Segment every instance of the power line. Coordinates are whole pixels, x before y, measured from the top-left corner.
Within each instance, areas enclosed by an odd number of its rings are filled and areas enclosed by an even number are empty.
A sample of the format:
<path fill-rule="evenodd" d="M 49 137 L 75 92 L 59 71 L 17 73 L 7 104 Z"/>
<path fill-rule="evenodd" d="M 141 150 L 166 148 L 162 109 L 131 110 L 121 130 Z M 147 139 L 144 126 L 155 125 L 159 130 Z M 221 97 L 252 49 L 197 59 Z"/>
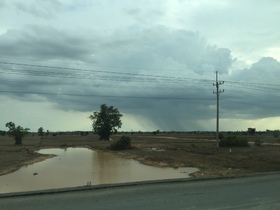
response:
<path fill-rule="evenodd" d="M 22 84 L 26 84 L 30 86 L 40 85 L 40 87 L 45 86 L 55 86 L 53 85 L 62 86 L 78 87 L 82 87 L 107 88 L 115 88 L 144 89 L 151 88 L 154 90 L 158 89 L 163 90 L 161 89 L 174 90 L 190 90 L 205 89 L 201 87 L 197 87 L 195 88 L 192 86 L 167 86 L 166 83 L 165 84 L 160 86 L 152 84 L 153 85 L 147 85 L 143 86 L 143 85 L 123 84 L 115 84 L 111 85 L 109 84 L 103 85 L 99 83 L 97 84 L 91 84 L 85 83 L 87 84 L 81 83 L 75 83 L 67 81 L 63 81 L 59 83 L 56 83 L 52 81 L 50 82 L 43 80 L 40 81 L 36 80 L 21 80 L 20 83 Z M 20 82 L 18 80 L 6 79 L 0 79 L 1 82 L 2 80 L 2 84 L 7 83 L 16 83 Z"/>
<path fill-rule="evenodd" d="M 170 83 L 171 84 L 173 83 L 184 82 L 184 80 L 180 81 L 172 80 L 164 80 L 158 81 L 160 80 L 144 79 L 136 80 L 132 78 L 126 77 L 118 77 L 106 76 L 108 77 L 102 76 L 98 76 L 94 78 L 95 80 L 106 81 L 110 81 L 129 82 L 148 83 L 162 83 L 166 84 Z M 59 78 L 80 79 L 93 79 L 86 76 L 82 77 L 83 76 L 78 76 L 72 75 L 65 77 L 65 75 L 57 75 L 59 74 L 53 75 L 49 74 L 43 75 L 44 74 L 35 75 L 30 73 L 22 72 L 5 72 L 6 74 L 19 75 L 19 74 L 24 75 L 29 75 L 42 77 L 40 76 L 46 76 L 55 78 Z M 273 88 L 267 87 L 257 87 L 241 85 L 233 84 L 226 84 L 224 85 L 238 88 L 242 88 L 246 87 L 246 89 L 259 91 L 268 92 L 280 92 L 280 89 Z M 38 80 L 30 80 L 27 82 L 32 83 L 39 83 Z M 21 80 L 20 82 L 23 83 L 28 81 Z M 63 85 L 64 84 L 60 81 L 59 85 Z M 73 87 L 74 83 L 73 82 L 69 84 L 71 84 Z M 181 89 L 177 87 L 172 89 Z M 197 85 L 201 82 L 196 82 Z M 39 85 L 42 85 L 41 81 Z M 200 83 L 204 84 L 204 81 Z M 113 86 L 116 87 L 116 84 Z M 4 80 L 7 81 L 7 79 Z M 185 82 L 184 85 L 186 85 Z M 108 86 L 108 84 L 105 85 Z M 52 85 L 54 84 L 53 82 Z M 136 87 L 138 86 L 133 86 Z"/>
<path fill-rule="evenodd" d="M 236 101 L 232 100 L 222 99 L 223 102 L 227 102 L 234 103 L 243 104 L 253 106 L 258 106 L 270 108 L 275 108 L 276 109 L 280 108 L 280 106 L 276 107 L 277 106 L 264 105 L 259 103 L 257 104 L 249 103 L 242 101 L 243 102 L 239 101 Z"/>
<path fill-rule="evenodd" d="M 235 87 L 238 88 L 242 88 L 244 91 L 244 88 L 251 90 L 254 90 L 266 92 L 280 92 L 280 89 L 267 87 L 250 86 L 240 85 L 228 84 L 224 84 L 227 86 Z"/>
<path fill-rule="evenodd" d="M 150 87 L 154 89 L 159 89 L 166 88 L 175 90 L 182 89 L 191 89 L 185 86 L 187 84 L 184 82 L 192 82 L 204 84 L 214 80 L 192 78 L 178 77 L 157 75 L 116 72 L 106 71 L 104 75 L 99 75 L 105 71 L 99 70 L 92 70 L 76 68 L 59 67 L 44 65 L 25 64 L 13 62 L 0 62 L 0 64 L 22 66 L 32 68 L 44 68 L 65 70 L 74 71 L 80 71 L 71 73 L 67 72 L 53 72 L 55 71 L 48 72 L 26 69 L 14 69 L 7 68 L 0 70 L 0 73 L 15 75 L 29 75 L 39 77 L 65 78 L 74 79 L 85 79 L 97 81 L 97 80 L 104 81 L 127 82 L 150 83 L 161 83 L 165 84 L 165 87 Z M 246 89 L 267 92 L 279 92 L 280 89 L 272 88 L 280 86 L 275 84 L 255 83 L 248 83 L 237 81 L 227 81 L 225 85 L 238 88 L 242 88 L 246 87 Z M 142 88 L 150 88 L 146 85 L 135 86 L 129 85 L 121 85 L 116 83 L 110 84 L 106 83 L 106 85 L 100 83 L 98 84 L 86 84 L 86 86 L 89 86 L 101 88 Z M 174 87 L 166 86 L 167 83 L 172 84 L 177 83 L 184 84 L 184 87 Z M 41 82 L 29 80 L 29 83 L 36 83 L 41 85 L 46 84 Z M 67 85 L 75 86 L 82 86 L 84 85 L 79 85 L 75 82 L 71 82 Z M 88 73 L 88 72 L 92 73 L 93 72 L 99 74 L 93 76 L 85 74 L 84 72 Z M 64 81 L 59 81 L 58 85 L 66 85 Z M 9 70 L 9 72 L 5 72 L 2 70 Z M 54 85 L 53 82 L 48 84 Z M 21 83 L 26 82 L 21 80 Z M 106 74 L 114 74 L 112 75 L 106 75 Z"/>
<path fill-rule="evenodd" d="M 92 72 L 110 74 L 125 75 L 127 78 L 127 75 L 141 77 L 146 77 L 151 78 L 149 77 L 155 78 L 159 78 L 171 80 L 171 79 L 179 81 L 198 81 L 209 82 L 213 80 L 201 79 L 192 78 L 182 77 L 166 76 L 162 75 L 142 74 L 137 73 L 123 72 L 107 71 L 91 69 L 92 70 L 85 69 L 75 68 L 52 66 L 44 65 L 26 64 L 11 62 L 1 62 L 0 60 L 0 64 L 10 65 L 14 65 L 28 67 L 47 68 L 51 69 L 55 69 L 73 71 Z M 29 70 L 31 73 L 40 72 L 40 71 Z M 15 69 L 7 69 L 5 70 L 16 71 L 16 69 Z M 51 73 L 58 74 L 57 72 L 53 72 Z M 43 76 L 45 75 L 41 75 L 39 76 Z M 20 71 L 22 70 L 17 70 Z"/>
<path fill-rule="evenodd" d="M 85 63 L 82 61 L 77 61 L 80 62 L 80 63 L 75 62 L 75 63 L 67 60 L 67 64 L 69 64 L 69 62 L 74 65 L 79 65 L 95 67 L 99 68 L 103 68 L 120 69 L 137 70 L 150 70 L 164 71 L 169 71 L 172 69 L 166 68 L 153 68 L 143 67 L 125 66 L 121 66 L 105 65 L 101 65 Z M 13 60 L 17 60 L 17 61 L 22 58 L 16 58 L 9 56 L 1 56 L 1 58 L 8 58 Z M 25 58 L 21 60 L 28 60 L 34 62 L 32 63 L 39 61 L 35 59 Z M 52 60 L 52 63 L 57 63 L 63 65 L 65 65 L 66 62 L 60 62 Z M 8 63 L 13 63 L 11 62 L 5 62 Z M 174 70 L 173 68 L 172 71 L 174 71 Z M 84 63 L 81 64 L 81 63 L 82 62 Z M 179 71 L 177 70 L 175 70 L 175 71 Z"/>
<path fill-rule="evenodd" d="M 225 80 L 225 81 L 228 85 L 228 83 L 240 84 L 247 85 L 251 85 L 266 86 L 276 86 L 280 87 L 280 86 L 279 84 L 275 84 L 269 83 L 270 84 L 266 83 L 256 83 L 256 82 L 254 83 L 250 82 L 236 81 L 229 81 Z"/>
<path fill-rule="evenodd" d="M 121 76 L 115 76 L 95 75 L 89 75 L 78 73 L 74 74 L 68 73 L 48 72 L 44 72 L 31 70 L 24 70 L 24 71 L 16 69 L 10 69 L 4 68 L 6 69 L 1 68 L 3 69 L 0 69 L 0 73 L 10 74 L 13 75 L 29 75 L 39 77 L 45 77 L 62 78 L 77 79 L 81 79 L 100 80 L 118 81 L 127 82 L 142 82 L 146 83 L 150 82 L 155 83 L 159 82 L 170 83 L 186 82 L 186 81 L 190 82 L 192 80 L 183 78 L 177 79 L 171 77 L 169 78 L 161 78 L 162 76 L 152 78 L 125 76 L 119 77 Z M 201 81 L 203 80 L 199 81 L 198 79 L 194 80 L 194 78 L 192 82 L 199 83 L 203 82 Z M 3 71 L 1 72 L 1 70 L 9 70 L 9 72 L 5 72 Z"/>
<path fill-rule="evenodd" d="M 108 71 L 92 69 L 72 68 L 66 67 L 45 65 L 31 64 L 12 62 L 6 62 L 0 61 L 0 64 L 21 66 L 28 67 L 44 68 L 61 70 L 76 71 L 75 73 L 59 72 L 44 72 L 36 70 L 2 68 L 2 70 L 8 70 L 12 72 L 1 72 L 7 74 L 22 74 L 36 76 L 62 77 L 64 78 L 87 79 L 109 80 L 122 81 L 132 81 L 137 82 L 147 80 L 144 82 L 157 82 L 153 78 L 159 79 L 163 79 L 162 81 L 166 82 L 170 81 L 171 82 L 184 82 L 188 81 L 189 82 L 204 83 L 213 82 L 213 80 L 207 79 L 203 79 L 183 77 L 167 76 L 163 75 L 145 74 L 125 72 Z M 280 87 L 279 83 L 277 84 L 257 83 L 226 80 L 227 85 L 236 87 L 241 86 L 249 88 L 263 88 L 267 89 L 267 86 L 272 87 L 270 86 Z M 79 72 L 97 73 L 106 74 L 121 75 L 125 75 L 122 77 L 115 76 L 93 75 L 87 75 Z M 129 69 L 134 69 L 143 70 L 143 68 L 132 67 Z M 109 66 L 113 68 L 125 69 L 125 67 L 117 67 Z M 277 88 L 276 91 L 280 91 Z M 100 66 L 101 67 L 107 67 L 105 66 Z M 93 66 L 98 66 L 97 64 Z M 138 80 L 141 78 L 143 80 Z"/>
<path fill-rule="evenodd" d="M 198 101 L 212 101 L 215 99 L 207 98 L 192 98 L 174 97 L 167 97 L 149 96 L 131 96 L 113 95 L 106 95 L 88 94 L 78 94 L 70 93 L 72 94 L 64 93 L 57 93 L 45 92 L 27 91 L 10 91 L 0 90 L 0 92 L 6 93 L 25 94 L 29 94 L 48 95 L 61 95 L 70 96 L 74 96 L 89 97 L 87 96 L 99 97 L 118 98 L 126 98 L 145 99 L 162 99 L 175 100 L 179 100 Z"/>

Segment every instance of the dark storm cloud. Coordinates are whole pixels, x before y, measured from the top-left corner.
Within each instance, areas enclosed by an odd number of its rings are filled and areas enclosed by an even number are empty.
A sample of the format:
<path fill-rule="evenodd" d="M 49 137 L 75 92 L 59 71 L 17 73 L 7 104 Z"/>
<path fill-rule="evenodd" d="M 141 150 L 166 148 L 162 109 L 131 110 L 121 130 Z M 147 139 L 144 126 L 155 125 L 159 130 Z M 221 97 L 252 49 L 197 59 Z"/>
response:
<path fill-rule="evenodd" d="M 91 45 L 85 37 L 82 38 L 75 35 L 74 32 L 67 32 L 49 27 L 27 26 L 21 30 L 10 30 L 4 34 L 0 38 L 0 43 L 1 49 L 0 54 L 1 56 L 28 57 L 37 58 L 41 60 L 56 59 L 73 59 L 77 60 L 82 59 L 87 59 L 91 52 L 95 52 Z"/>
<path fill-rule="evenodd" d="M 216 70 L 218 70 L 222 73 L 227 73 L 228 69 L 231 65 L 233 61 L 231 57 L 231 53 L 229 49 L 222 49 L 212 45 L 209 45 L 206 40 L 197 33 L 191 31 L 181 30 L 171 30 L 165 27 L 155 27 L 155 28 L 144 30 L 143 31 L 133 28 L 128 31 L 122 31 L 112 35 L 114 36 L 108 38 L 102 46 L 100 54 L 108 61 L 117 62 L 111 58 L 117 58 L 118 63 L 129 64 L 140 64 L 140 68 L 145 66 L 153 67 L 164 68 L 164 65 L 158 63 L 157 59 L 165 63 L 169 61 L 174 61 L 174 62 L 184 66 L 191 71 L 199 74 L 208 73 L 207 70 L 212 73 Z M 206 69 L 206 65 L 211 68 Z"/>
<path fill-rule="evenodd" d="M 280 63 L 276 60 L 270 57 L 262 57 L 259 61 L 255 63 L 249 68 L 247 68 L 237 71 L 230 76 L 229 79 L 237 82 L 226 81 L 224 85 L 225 91 L 226 92 L 222 94 L 221 98 L 224 109 L 224 116 L 229 116 L 239 118 L 252 119 L 256 119 L 260 118 L 280 116 L 279 108 L 280 100 L 280 84 L 278 78 L 280 78 Z"/>
<path fill-rule="evenodd" d="M 81 36 L 81 34 L 49 27 L 28 26 L 21 30 L 11 30 L 0 37 L 0 56 L 9 56 L 10 61 L 30 64 L 43 65 L 42 67 L 10 65 L 1 64 L 2 78 L 6 81 L 1 84 L 1 89 L 16 91 L 48 93 L 37 98 L 32 95 L 21 95 L 21 100 L 42 100 L 42 96 L 50 102 L 54 102 L 56 107 L 63 110 L 88 111 L 97 110 L 102 103 L 118 107 L 122 112 L 144 116 L 163 130 L 195 130 L 199 126 L 197 120 L 207 120 L 215 118 L 215 96 L 212 91 L 216 89 L 212 84 L 215 80 L 215 71 L 219 71 L 221 79 L 239 81 L 241 77 L 248 82 L 253 77 L 257 77 L 261 80 L 264 75 L 272 74 L 271 79 L 279 78 L 279 62 L 270 58 L 264 58 L 250 68 L 241 70 L 237 73 L 228 74 L 229 69 L 234 60 L 229 49 L 217 47 L 209 44 L 200 34 L 185 30 L 174 30 L 164 27 L 156 27 L 148 29 L 132 28 L 118 30 L 111 34 Z M 268 95 L 258 95 L 251 89 L 241 94 L 232 86 L 224 85 L 225 91 L 220 100 L 234 100 L 240 103 L 221 102 L 221 112 L 224 117 L 242 115 L 245 119 L 254 116 L 272 116 L 273 113 L 259 106 L 249 107 L 245 103 L 257 104 L 269 99 Z M 53 66 L 66 67 L 71 69 L 50 68 L 46 66 Z M 36 60 L 31 62 L 28 58 L 32 58 Z M 13 61 L 13 57 L 18 59 Z"/>

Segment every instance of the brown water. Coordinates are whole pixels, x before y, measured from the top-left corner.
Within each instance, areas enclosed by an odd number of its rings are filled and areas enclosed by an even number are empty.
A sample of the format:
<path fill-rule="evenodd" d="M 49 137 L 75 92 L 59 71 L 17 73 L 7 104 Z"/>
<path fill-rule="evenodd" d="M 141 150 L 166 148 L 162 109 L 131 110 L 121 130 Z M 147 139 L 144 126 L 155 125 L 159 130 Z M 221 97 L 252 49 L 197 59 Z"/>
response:
<path fill-rule="evenodd" d="M 93 185 L 113 183 L 120 183 L 150 180 L 158 180 L 176 178 L 185 178 L 189 177 L 189 174 L 199 170 L 196 168 L 180 168 L 176 169 L 170 168 L 161 168 L 148 166 L 141 164 L 137 161 L 129 159 L 125 159 L 111 153 L 99 152 L 84 148 L 69 148 L 67 149 L 45 149 L 38 151 L 43 154 L 55 154 L 57 156 L 35 164 L 24 167 L 13 173 L 1 176 L 0 177 L 0 193 L 27 191 L 68 187 L 83 186 L 89 182 Z"/>

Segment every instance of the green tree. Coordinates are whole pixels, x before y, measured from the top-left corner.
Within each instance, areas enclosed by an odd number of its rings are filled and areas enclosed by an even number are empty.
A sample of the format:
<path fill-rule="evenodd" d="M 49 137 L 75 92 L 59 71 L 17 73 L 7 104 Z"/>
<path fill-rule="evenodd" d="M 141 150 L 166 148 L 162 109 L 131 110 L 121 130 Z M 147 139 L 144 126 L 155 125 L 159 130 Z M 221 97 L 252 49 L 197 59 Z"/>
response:
<path fill-rule="evenodd" d="M 121 120 L 120 119 L 123 115 L 119 112 L 117 108 L 115 108 L 112 106 L 108 107 L 105 103 L 100 106 L 100 111 L 98 112 L 93 112 L 93 115 L 88 116 L 93 122 L 92 126 L 95 133 L 99 135 L 101 141 L 102 140 L 109 140 L 110 136 L 112 133 L 116 133 L 118 128 L 121 128 L 122 124 Z"/>
<path fill-rule="evenodd" d="M 31 129 L 27 128 L 24 128 L 20 126 L 15 127 L 17 126 L 12 122 L 8 122 L 7 124 L 6 122 L 6 127 L 9 128 L 8 134 L 14 137 L 15 141 L 15 145 L 21 145 L 22 143 L 22 138 L 27 135 L 29 130 Z"/>
<path fill-rule="evenodd" d="M 41 126 L 38 130 L 38 136 L 39 136 L 43 137 L 44 135 L 44 130 Z"/>

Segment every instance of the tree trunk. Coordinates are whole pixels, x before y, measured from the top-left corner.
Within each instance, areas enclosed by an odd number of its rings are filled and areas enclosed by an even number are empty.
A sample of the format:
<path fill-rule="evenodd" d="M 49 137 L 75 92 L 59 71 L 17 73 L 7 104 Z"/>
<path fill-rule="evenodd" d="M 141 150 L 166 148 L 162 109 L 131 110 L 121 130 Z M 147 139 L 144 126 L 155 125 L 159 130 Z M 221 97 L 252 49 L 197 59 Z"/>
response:
<path fill-rule="evenodd" d="M 105 134 L 101 134 L 103 135 L 100 135 L 100 140 L 109 140 L 110 139 L 110 135 Z"/>
<path fill-rule="evenodd" d="M 20 137 L 15 137 L 15 145 L 22 145 L 22 138 Z"/>
<path fill-rule="evenodd" d="M 100 138 L 100 140 L 109 140 L 110 138 L 110 130 L 108 129 L 103 129 L 103 130 L 98 133 L 98 134 Z"/>

